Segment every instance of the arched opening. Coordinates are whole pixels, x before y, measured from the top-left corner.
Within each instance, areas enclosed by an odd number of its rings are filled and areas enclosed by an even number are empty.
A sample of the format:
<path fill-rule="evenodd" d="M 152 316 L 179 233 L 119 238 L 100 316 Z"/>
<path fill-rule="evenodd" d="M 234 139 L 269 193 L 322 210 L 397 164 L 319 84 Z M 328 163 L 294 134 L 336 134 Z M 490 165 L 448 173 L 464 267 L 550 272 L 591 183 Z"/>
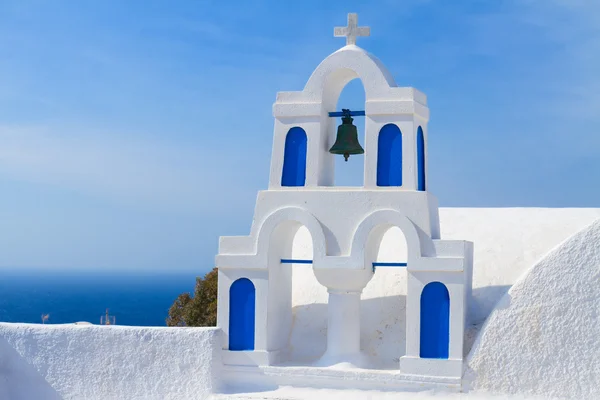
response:
<path fill-rule="evenodd" d="M 420 331 L 420 358 L 426 358 L 447 359 L 449 354 L 449 326 L 450 302 L 448 290 L 445 285 L 439 282 L 431 282 L 425 286 L 422 292 L 420 304 L 421 308 L 420 317 L 421 324 Z"/>
<path fill-rule="evenodd" d="M 233 351 L 254 350 L 255 330 L 255 288 L 252 282 L 246 278 L 242 278 L 234 281 L 230 288 L 230 307 L 229 314 L 230 318 L 229 325 L 229 350 Z"/>
<path fill-rule="evenodd" d="M 256 287 L 259 292 L 264 290 L 264 297 L 259 297 L 262 301 L 257 301 L 257 346 L 259 350 L 276 351 L 281 350 L 288 354 L 290 349 L 305 347 L 312 344 L 303 342 L 303 334 L 302 329 L 299 341 L 295 341 L 292 327 L 297 328 L 303 323 L 298 321 L 298 313 L 292 310 L 292 276 L 294 267 L 310 270 L 313 274 L 313 258 L 320 260 L 326 254 L 325 233 L 321 224 L 310 212 L 297 207 L 285 207 L 279 209 L 268 216 L 253 232 L 256 239 L 256 254 L 261 264 L 266 266 L 266 270 L 258 270 L 248 271 L 261 285 Z M 305 226 L 306 237 L 299 243 L 305 249 L 300 253 L 295 253 L 296 239 L 299 230 Z M 303 301 L 311 303 L 316 302 L 311 293 L 306 293 Z M 297 286 L 301 288 L 306 287 L 300 282 Z M 303 257 L 300 261 L 294 257 Z"/>
<path fill-rule="evenodd" d="M 383 225 L 372 230 L 368 238 L 365 248 L 365 262 L 367 266 L 375 265 L 374 275 L 363 290 L 361 297 L 361 347 L 366 354 L 371 354 L 373 364 L 384 369 L 397 368 L 399 358 L 406 354 L 406 319 L 407 273 L 408 251 L 406 237 L 398 226 Z"/>
<path fill-rule="evenodd" d="M 299 127 L 293 127 L 287 132 L 285 143 L 283 169 L 281 182 L 281 186 L 294 187 L 305 185 L 306 173 L 307 139 L 305 131 Z"/>
<path fill-rule="evenodd" d="M 279 278 L 276 290 L 280 293 L 278 307 L 284 307 L 289 311 L 288 318 L 278 321 L 279 325 L 289 325 L 292 329 L 287 331 L 281 338 L 279 345 L 289 349 L 289 361 L 299 363 L 310 363 L 318 359 L 326 351 L 327 335 L 327 302 L 328 296 L 327 289 L 318 283 L 314 273 L 312 261 L 314 257 L 313 238 L 307 227 L 295 221 L 288 221 L 278 226 L 272 234 L 270 243 L 271 249 L 270 253 L 273 260 L 277 259 L 283 261 L 270 273 Z M 293 286 L 310 290 L 292 290 Z"/>
<path fill-rule="evenodd" d="M 364 185 L 364 154 L 359 155 L 351 155 L 347 161 L 344 161 L 344 157 L 339 155 L 335 155 L 334 168 L 334 186 L 359 187 Z M 344 87 L 339 96 L 335 110 L 328 111 L 340 111 L 344 108 L 354 111 L 358 111 L 365 110 L 365 91 L 361 79 L 353 79 Z M 357 127 L 359 141 L 362 147 L 365 148 L 365 117 L 355 116 L 352 123 Z M 331 118 L 331 128 L 329 148 L 335 143 L 338 127 L 342 122 L 341 118 Z"/>
<path fill-rule="evenodd" d="M 387 187 L 388 186 L 402 186 L 402 133 L 396 124 L 388 124 L 383 126 L 379 133 L 378 140 L 377 169 L 377 186 Z"/>
<path fill-rule="evenodd" d="M 417 169 L 418 173 L 417 190 L 420 191 L 426 191 L 425 158 L 425 143 L 423 131 L 421 126 L 419 126 L 417 132 Z"/>

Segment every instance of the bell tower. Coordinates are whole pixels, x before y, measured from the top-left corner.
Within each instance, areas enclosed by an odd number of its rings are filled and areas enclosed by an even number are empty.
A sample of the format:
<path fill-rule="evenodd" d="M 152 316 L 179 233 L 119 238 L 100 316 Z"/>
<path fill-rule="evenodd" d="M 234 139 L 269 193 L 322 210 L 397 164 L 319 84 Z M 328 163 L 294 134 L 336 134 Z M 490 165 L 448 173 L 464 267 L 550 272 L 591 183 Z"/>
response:
<path fill-rule="evenodd" d="M 346 36 L 346 45 L 325 58 L 314 71 L 302 91 L 279 92 L 273 105 L 274 129 L 269 188 L 258 194 L 252 226 L 249 236 L 221 237 L 216 262 L 219 272 L 218 326 L 224 331 L 223 358 L 225 365 L 252 366 L 276 365 L 285 360 L 292 324 L 292 264 L 307 264 L 328 293 L 327 350 L 312 366 L 322 367 L 344 362 L 361 367 L 369 367 L 360 347 L 360 307 L 362 290 L 376 273 L 377 257 L 385 232 L 393 227 L 399 228 L 406 240 L 407 262 L 385 263 L 389 266 L 407 269 L 406 332 L 406 352 L 399 365 L 401 373 L 461 379 L 464 326 L 471 287 L 472 245 L 469 241 L 441 240 L 437 199 L 427 189 L 427 125 L 429 114 L 426 96 L 413 87 L 398 87 L 391 74 L 376 57 L 356 45 L 356 37 L 369 35 L 369 28 L 358 27 L 356 14 L 348 14 L 348 26 L 334 29 L 334 36 Z M 351 157 L 364 152 L 364 187 L 334 187 L 334 157 Z M 365 88 L 365 110 L 335 110 L 340 93 L 347 83 L 358 77 Z M 311 259 L 293 259 L 294 236 L 300 227 L 305 227 L 310 236 L 308 246 L 313 250 Z M 365 118 L 365 143 L 358 143 L 353 118 Z M 344 118 L 335 135 L 338 117 Z"/>

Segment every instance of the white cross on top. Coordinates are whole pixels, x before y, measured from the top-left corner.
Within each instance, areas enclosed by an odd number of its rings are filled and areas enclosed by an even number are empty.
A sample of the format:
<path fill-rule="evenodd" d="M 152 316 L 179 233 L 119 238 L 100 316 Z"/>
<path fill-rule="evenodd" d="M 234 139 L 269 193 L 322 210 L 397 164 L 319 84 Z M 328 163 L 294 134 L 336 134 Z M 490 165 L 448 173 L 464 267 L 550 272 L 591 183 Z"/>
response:
<path fill-rule="evenodd" d="M 344 27 L 334 27 L 334 37 L 346 37 L 346 45 L 356 45 L 356 38 L 360 36 L 365 37 L 370 36 L 370 27 L 358 27 L 358 18 L 356 13 L 348 13 L 348 26 Z"/>

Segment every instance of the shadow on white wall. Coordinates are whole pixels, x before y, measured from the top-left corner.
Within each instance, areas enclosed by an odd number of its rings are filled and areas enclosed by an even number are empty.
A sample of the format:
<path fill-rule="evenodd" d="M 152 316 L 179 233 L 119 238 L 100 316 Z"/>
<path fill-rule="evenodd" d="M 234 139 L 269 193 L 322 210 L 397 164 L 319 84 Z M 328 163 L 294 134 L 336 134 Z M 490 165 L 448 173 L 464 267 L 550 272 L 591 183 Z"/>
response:
<path fill-rule="evenodd" d="M 62 400 L 62 398 L 37 370 L 20 356 L 18 352 L 12 347 L 5 338 L 0 337 L 0 399 L 21 400 L 33 400 L 37 399 L 50 400 Z"/>

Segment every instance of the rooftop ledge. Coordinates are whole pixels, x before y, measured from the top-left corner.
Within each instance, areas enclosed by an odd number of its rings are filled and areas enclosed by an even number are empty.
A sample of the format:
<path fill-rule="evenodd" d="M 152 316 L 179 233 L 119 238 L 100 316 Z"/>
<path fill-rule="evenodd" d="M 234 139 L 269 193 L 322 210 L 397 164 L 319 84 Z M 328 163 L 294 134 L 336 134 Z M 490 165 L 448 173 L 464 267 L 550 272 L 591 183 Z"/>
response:
<path fill-rule="evenodd" d="M 410 87 L 389 87 L 390 91 L 386 97 L 366 99 L 367 103 L 372 102 L 376 103 L 381 102 L 410 101 L 415 101 L 424 105 L 427 105 L 427 96 L 416 88 Z M 284 91 L 276 93 L 276 104 L 304 104 L 321 103 L 321 99 L 314 94 L 308 93 L 301 91 Z"/>

